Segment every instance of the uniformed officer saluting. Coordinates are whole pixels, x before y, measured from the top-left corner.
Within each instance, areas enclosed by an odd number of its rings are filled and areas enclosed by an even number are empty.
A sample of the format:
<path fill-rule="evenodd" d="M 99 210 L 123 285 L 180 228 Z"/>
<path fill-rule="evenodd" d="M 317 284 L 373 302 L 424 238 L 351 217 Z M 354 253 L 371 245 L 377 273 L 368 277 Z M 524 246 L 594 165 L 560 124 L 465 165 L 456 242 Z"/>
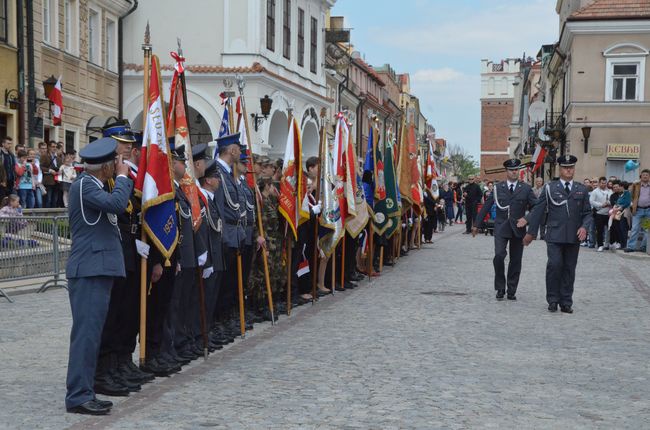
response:
<path fill-rule="evenodd" d="M 109 303 L 114 277 L 125 277 L 125 270 L 119 231 L 117 225 L 117 216 L 126 210 L 133 184 L 128 177 L 129 169 L 116 154 L 117 144 L 113 138 L 103 138 L 89 144 L 80 151 L 80 155 L 85 164 L 85 170 L 72 185 L 70 190 L 69 213 L 72 246 L 66 269 L 73 322 L 71 330 L 69 360 L 66 384 L 67 390 L 65 401 L 67 412 L 98 415 L 108 414 L 113 403 L 96 399 L 93 385 L 102 331 Z M 115 185 L 111 193 L 104 191 L 104 184 L 116 174 Z"/>
<path fill-rule="evenodd" d="M 581 242 L 585 240 L 592 221 L 591 210 L 587 188 L 581 183 L 573 180 L 577 158 L 571 155 L 560 156 L 557 161 L 560 166 L 560 179 L 552 181 L 545 186 L 537 202 L 532 214 L 529 228 L 524 240 L 526 247 L 536 236 L 540 225 L 546 218 L 546 232 L 545 237 L 548 259 L 546 270 L 546 285 L 548 308 L 549 312 L 556 312 L 559 304 L 562 312 L 572 313 L 572 296 L 574 288 L 575 271 Z"/>
<path fill-rule="evenodd" d="M 507 179 L 496 184 L 493 192 L 487 199 L 476 219 L 471 234 L 476 237 L 477 228 L 495 203 L 496 205 L 496 216 L 494 228 L 495 256 L 493 262 L 495 273 L 494 283 L 497 300 L 503 300 L 507 288 L 507 299 L 516 300 L 516 293 L 520 275 L 523 250 L 523 239 L 526 229 L 519 227 L 527 224 L 526 211 L 534 206 L 536 199 L 531 186 L 518 180 L 519 170 L 523 167 L 519 159 L 511 159 L 502 163 L 506 169 Z M 510 257 L 506 282 L 505 267 L 505 258 L 507 254 L 506 246 L 509 247 Z"/>

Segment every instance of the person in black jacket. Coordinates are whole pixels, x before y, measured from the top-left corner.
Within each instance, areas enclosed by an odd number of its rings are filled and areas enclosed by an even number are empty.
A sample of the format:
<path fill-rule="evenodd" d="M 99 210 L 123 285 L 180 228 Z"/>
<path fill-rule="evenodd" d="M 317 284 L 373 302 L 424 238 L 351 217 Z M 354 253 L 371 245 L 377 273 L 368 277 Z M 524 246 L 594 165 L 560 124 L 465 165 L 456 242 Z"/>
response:
<path fill-rule="evenodd" d="M 523 238 L 525 234 L 525 229 L 517 227 L 519 222 L 526 219 L 526 211 L 534 206 L 537 200 L 531 186 L 518 180 L 519 171 L 522 166 L 519 159 L 510 159 L 503 163 L 507 173 L 507 180 L 497 183 L 492 192 L 488 194 L 485 202 L 480 212 L 476 217 L 474 226 L 471 235 L 476 236 L 477 231 L 486 215 L 496 203 L 496 217 L 494 226 L 495 255 L 493 262 L 495 273 L 494 286 L 497 300 L 503 300 L 507 289 L 507 299 L 516 300 L 516 293 L 520 275 L 523 250 Z M 508 245 L 510 253 L 510 258 L 506 281 L 505 266 L 505 258 L 508 252 L 506 248 Z"/>
<path fill-rule="evenodd" d="M 466 223 L 466 230 L 465 234 L 470 234 L 477 214 L 477 205 L 481 202 L 483 195 L 482 191 L 478 183 L 478 177 L 470 176 L 469 179 L 469 184 L 464 188 L 463 195 L 465 201 Z"/>

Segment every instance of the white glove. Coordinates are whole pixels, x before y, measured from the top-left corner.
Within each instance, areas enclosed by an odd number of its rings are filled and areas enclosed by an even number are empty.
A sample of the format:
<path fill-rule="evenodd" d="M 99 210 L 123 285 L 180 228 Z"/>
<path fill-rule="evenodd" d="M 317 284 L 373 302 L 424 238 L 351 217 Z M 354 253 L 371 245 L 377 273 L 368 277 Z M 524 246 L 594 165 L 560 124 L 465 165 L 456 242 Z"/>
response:
<path fill-rule="evenodd" d="M 214 270 L 212 266 L 209 267 L 204 269 L 202 274 L 202 278 L 205 279 L 209 278 L 214 272 Z"/>
<path fill-rule="evenodd" d="M 408 221 L 408 226 L 411 227 L 413 226 L 413 218 L 409 218 Z"/>
<path fill-rule="evenodd" d="M 311 207 L 312 212 L 314 215 L 318 215 L 321 213 L 322 207 L 320 201 L 319 202 L 319 203 Z"/>
<path fill-rule="evenodd" d="M 198 266 L 204 266 L 207 260 L 207 251 L 205 252 L 199 256 L 197 260 Z"/>
<path fill-rule="evenodd" d="M 144 242 L 138 239 L 136 239 L 136 243 L 137 253 L 142 257 L 146 259 L 147 259 L 149 254 L 150 248 L 150 246 Z"/>
<path fill-rule="evenodd" d="M 407 224 L 406 223 L 402 223 L 402 228 L 406 228 Z"/>

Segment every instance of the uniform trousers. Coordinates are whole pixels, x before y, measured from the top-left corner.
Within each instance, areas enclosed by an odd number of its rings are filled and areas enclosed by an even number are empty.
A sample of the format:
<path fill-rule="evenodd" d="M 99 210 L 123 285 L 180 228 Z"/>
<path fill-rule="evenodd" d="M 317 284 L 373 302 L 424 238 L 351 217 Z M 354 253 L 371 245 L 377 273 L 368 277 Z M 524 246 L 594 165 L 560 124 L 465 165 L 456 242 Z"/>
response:
<path fill-rule="evenodd" d="M 66 384 L 67 391 L 65 402 L 66 408 L 72 408 L 94 399 L 94 380 L 103 327 L 108 309 L 114 277 L 97 276 L 96 277 L 74 278 L 68 278 L 68 292 L 73 322 L 71 330 L 69 356 Z"/>
<path fill-rule="evenodd" d="M 548 258 L 546 270 L 546 282 L 547 300 L 548 304 L 557 303 L 564 306 L 572 306 L 573 303 L 572 298 L 574 288 L 575 272 L 580 246 L 579 244 L 557 243 L 547 242 L 547 252 Z"/>
<path fill-rule="evenodd" d="M 159 281 L 151 286 L 150 291 L 147 297 L 146 340 L 146 354 L 149 358 L 155 356 L 166 350 L 163 346 L 164 339 L 168 339 L 171 345 L 171 335 L 165 335 L 165 326 L 170 310 L 170 305 L 174 289 L 175 269 L 176 265 L 174 261 L 170 267 L 164 268 L 163 273 Z"/>
<path fill-rule="evenodd" d="M 99 354 L 101 358 L 110 354 L 116 354 L 120 355 L 131 354 L 135 350 L 136 338 L 139 330 L 139 294 L 140 290 L 139 279 L 139 273 L 132 271 L 126 271 L 126 278 L 116 278 L 112 288 L 108 311 L 102 334 L 102 341 Z"/>
<path fill-rule="evenodd" d="M 225 272 L 223 273 L 222 284 L 219 290 L 218 295 L 216 310 L 217 313 L 216 318 L 221 319 L 227 319 L 230 315 L 230 313 L 237 302 L 238 286 L 237 259 L 237 249 L 233 248 L 224 249 Z"/>
<path fill-rule="evenodd" d="M 206 316 L 207 327 L 209 331 L 214 323 L 218 297 L 223 275 L 223 271 L 216 271 L 204 280 L 205 292 Z"/>
<path fill-rule="evenodd" d="M 507 285 L 507 291 L 509 295 L 514 295 L 517 289 L 521 271 L 523 248 L 523 243 L 522 239 L 513 237 L 509 238 L 499 236 L 495 234 L 494 238 L 495 244 L 495 255 L 493 262 L 495 273 L 495 278 L 494 282 L 495 290 L 505 290 Z M 507 279 L 505 272 L 505 260 L 509 250 L 510 257 L 508 266 Z"/>

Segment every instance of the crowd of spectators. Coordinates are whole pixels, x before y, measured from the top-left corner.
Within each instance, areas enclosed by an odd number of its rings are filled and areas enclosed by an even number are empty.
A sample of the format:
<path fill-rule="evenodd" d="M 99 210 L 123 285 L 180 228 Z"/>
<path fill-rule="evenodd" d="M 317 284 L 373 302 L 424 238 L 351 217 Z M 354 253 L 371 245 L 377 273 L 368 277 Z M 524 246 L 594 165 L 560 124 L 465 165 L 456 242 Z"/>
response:
<path fill-rule="evenodd" d="M 608 250 L 622 250 L 627 253 L 640 251 L 646 253 L 648 230 L 650 226 L 650 169 L 643 169 L 637 182 L 624 181 L 616 177 L 585 178 L 583 182 L 589 191 L 594 222 L 586 240 L 581 245 L 602 252 Z M 437 197 L 429 190 L 425 191 L 424 201 L 427 215 L 424 220 L 423 233 L 425 242 L 430 242 L 432 234 L 442 230 L 445 225 L 466 224 L 466 234 L 471 228 L 477 212 L 493 191 L 494 182 L 486 180 L 481 181 L 479 177 L 470 176 L 467 182 L 443 182 Z M 539 199 L 544 188 L 544 178 L 536 177 L 533 184 L 533 191 Z M 495 216 L 495 208 L 491 208 L 484 222 L 488 229 Z M 539 238 L 543 238 L 542 230 Z"/>
<path fill-rule="evenodd" d="M 3 138 L 0 150 L 0 201 L 11 195 L 17 195 L 21 207 L 26 209 L 39 208 L 62 208 L 67 207 L 67 193 L 78 172 L 78 167 L 75 162 L 76 151 L 65 151 L 63 143 L 54 141 L 46 142 L 39 142 L 37 150 L 18 144 L 14 145 L 13 139 L 8 136 Z"/>

